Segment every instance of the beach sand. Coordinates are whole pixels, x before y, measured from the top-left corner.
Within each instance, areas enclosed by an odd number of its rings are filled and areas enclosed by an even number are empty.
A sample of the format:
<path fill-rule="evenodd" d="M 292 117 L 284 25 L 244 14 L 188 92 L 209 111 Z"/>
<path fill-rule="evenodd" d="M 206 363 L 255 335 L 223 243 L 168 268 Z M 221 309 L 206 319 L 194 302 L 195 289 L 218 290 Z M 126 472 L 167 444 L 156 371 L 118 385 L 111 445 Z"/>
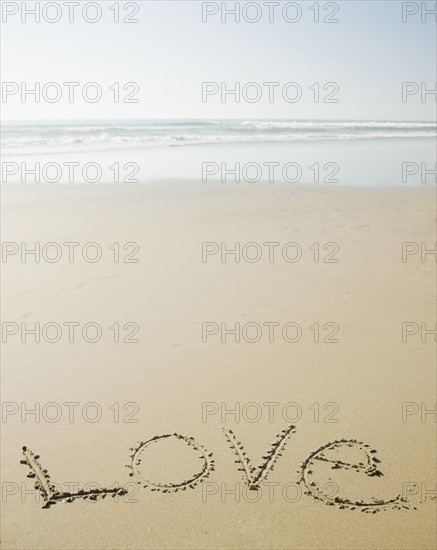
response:
<path fill-rule="evenodd" d="M 435 340 L 431 333 L 421 342 L 420 323 L 435 327 L 436 263 L 430 254 L 421 262 L 420 252 L 402 261 L 402 242 L 425 243 L 430 249 L 435 241 L 435 193 L 432 189 L 300 187 L 275 185 L 193 184 L 183 181 L 138 186 L 5 186 L 2 191 L 3 241 L 20 243 L 79 242 L 76 259 L 69 263 L 65 246 L 57 264 L 11 255 L 3 265 L 3 322 L 15 323 L 21 332 L 9 337 L 2 351 L 2 399 L 10 405 L 2 426 L 2 547 L 6 549 L 278 548 L 299 549 L 432 549 L 436 547 L 436 500 L 424 498 L 423 488 L 436 490 L 436 417 L 421 413 L 436 406 Z M 165 493 L 140 486 L 128 465 L 133 448 L 155 436 L 177 433 L 193 438 L 214 455 L 207 468 L 208 477 L 191 489 Z M 331 462 L 313 461 L 312 479 L 329 494 L 328 481 L 339 496 L 356 502 L 374 497 L 387 501 L 409 488 L 413 494 L 400 509 L 379 505 L 380 513 L 364 513 L 314 499 L 299 481 L 301 463 L 325 444 L 343 439 L 361 441 L 377 451 L 379 477 L 338 467 L 338 462 L 366 462 L 361 446 L 357 442 L 326 453 Z M 66 492 L 68 483 L 129 486 L 130 495 L 96 501 L 80 499 L 42 509 L 25 465 L 20 465 L 23 444 L 41 456 L 40 463 Z M 160 440 L 142 453 L 142 478 L 176 485 L 201 470 L 203 462 L 183 440 L 172 437 Z M 258 466 L 276 435 L 294 423 L 295 429 L 259 491 L 245 491 L 242 474 L 221 428 L 232 429 L 254 466 Z M 218 253 L 202 259 L 202 243 L 258 243 L 264 253 L 258 262 L 247 261 L 259 248 L 247 248 L 237 264 L 229 254 L 223 263 Z M 38 344 L 30 334 L 23 344 L 21 322 L 28 328 L 35 324 L 80 322 L 74 341 L 69 343 L 66 328 L 57 343 L 49 326 Z M 122 250 L 125 242 L 138 243 L 137 263 L 114 262 L 114 243 L 120 243 L 121 259 L 135 248 Z M 94 344 L 83 340 L 81 329 L 90 321 L 102 326 L 102 338 Z M 81 258 L 84 243 L 99 243 L 103 258 L 94 264 Z M 293 263 L 282 258 L 283 245 L 292 242 L 300 244 L 302 259 Z M 301 339 L 291 344 L 281 335 L 286 323 L 299 324 Z M 239 344 L 229 335 L 222 343 L 221 322 L 229 329 L 238 321 L 243 332 Z M 122 340 L 138 326 L 137 342 L 114 342 L 114 323 L 119 323 Z M 420 331 L 402 342 L 402 323 L 417 323 Z M 202 343 L 202 322 L 219 329 Z M 277 243 L 274 261 L 270 262 L 265 242 Z M 262 323 L 278 323 L 273 343 L 269 341 L 268 326 Z M 42 417 L 20 414 L 39 405 Z M 408 402 L 411 415 L 402 419 L 402 404 Z M 249 342 L 257 328 L 263 328 L 259 341 Z M 320 261 L 314 262 L 315 242 L 320 244 Z M 77 403 L 70 419 L 66 403 Z M 239 404 L 239 415 L 224 414 Z M 338 262 L 324 262 L 330 252 Z M 314 342 L 317 325 L 320 342 Z M 102 416 L 93 422 L 95 410 Z"/>

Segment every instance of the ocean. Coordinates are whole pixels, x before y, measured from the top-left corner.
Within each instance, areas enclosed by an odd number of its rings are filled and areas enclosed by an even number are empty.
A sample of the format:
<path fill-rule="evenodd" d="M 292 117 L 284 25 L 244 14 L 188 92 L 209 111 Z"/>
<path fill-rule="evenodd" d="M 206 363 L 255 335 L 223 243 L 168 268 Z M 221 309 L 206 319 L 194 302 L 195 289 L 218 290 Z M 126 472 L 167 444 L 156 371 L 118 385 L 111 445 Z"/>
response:
<path fill-rule="evenodd" d="M 145 183 L 153 180 L 174 179 L 190 179 L 228 183 L 242 181 L 251 184 L 259 182 L 302 184 L 320 183 L 328 185 L 435 185 L 435 177 L 428 172 L 436 167 L 436 123 L 429 121 L 238 120 L 88 120 L 82 121 L 3 122 L 1 135 L 2 157 L 2 183 Z M 67 163 L 79 163 L 73 175 Z M 40 172 L 32 178 L 32 169 Z"/>

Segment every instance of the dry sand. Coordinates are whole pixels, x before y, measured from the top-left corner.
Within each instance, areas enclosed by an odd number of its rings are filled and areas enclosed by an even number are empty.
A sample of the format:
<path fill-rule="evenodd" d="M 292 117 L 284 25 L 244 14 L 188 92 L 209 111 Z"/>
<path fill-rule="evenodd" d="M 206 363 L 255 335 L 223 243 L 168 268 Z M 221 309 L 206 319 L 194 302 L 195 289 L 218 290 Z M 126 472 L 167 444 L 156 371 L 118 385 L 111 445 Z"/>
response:
<path fill-rule="evenodd" d="M 98 242 L 104 251 L 98 263 L 62 259 L 58 263 L 19 261 L 17 254 L 3 264 L 3 322 L 27 323 L 98 322 L 104 330 L 100 341 L 91 345 L 79 336 L 71 344 L 65 331 L 58 343 L 20 341 L 20 334 L 10 336 L 2 351 L 3 402 L 17 403 L 18 412 L 2 419 L 2 546 L 8 549 L 138 549 L 147 548 L 432 549 L 436 547 L 436 502 L 430 497 L 420 503 L 420 484 L 436 489 L 436 423 L 431 413 L 420 421 L 421 402 L 431 409 L 436 401 L 435 343 L 431 334 L 423 344 L 418 333 L 402 343 L 402 322 L 435 324 L 436 265 L 432 256 L 421 262 L 419 253 L 402 263 L 402 242 L 435 243 L 435 192 L 430 189 L 366 189 L 256 185 L 192 185 L 183 181 L 149 186 L 5 187 L 2 192 L 3 242 Z M 42 509 L 26 466 L 20 465 L 23 444 L 42 457 L 38 460 L 63 491 L 93 482 L 105 487 L 129 484 L 129 496 L 103 500 L 77 499 Z M 380 513 L 368 513 L 314 500 L 301 482 L 301 463 L 324 444 L 342 439 L 364 442 L 344 444 L 307 464 L 305 473 L 325 492 L 352 501 L 391 500 L 412 482 L 419 490 L 397 509 L 387 505 L 376 506 Z M 202 263 L 202 241 L 222 243 L 278 242 L 277 260 L 270 264 L 265 252 L 258 263 L 221 261 L 217 254 Z M 259 342 L 222 343 L 218 334 L 202 343 L 203 322 L 235 324 L 280 322 L 274 343 L 269 341 L 266 326 Z M 244 491 L 245 455 L 255 467 L 263 463 L 270 444 L 281 438 L 296 410 L 283 405 L 294 401 L 301 414 L 281 453 L 257 491 Z M 109 247 L 114 243 L 138 242 L 140 263 L 114 263 Z M 138 343 L 114 343 L 109 325 L 139 324 Z M 312 244 L 337 243 L 339 263 L 313 262 Z M 322 327 L 329 322 L 339 325 L 338 343 L 314 342 L 313 324 Z M 230 409 L 241 403 L 241 418 L 216 414 L 202 419 L 202 402 Z M 281 246 L 294 240 L 302 247 L 302 259 L 294 264 L 282 260 Z M 176 433 L 193 438 L 200 444 L 196 455 L 186 441 L 169 436 L 140 449 L 138 444 L 159 435 Z M 282 338 L 280 328 L 291 321 L 302 327 L 301 341 L 289 343 Z M 241 459 L 238 464 L 221 428 L 233 429 Z M 402 402 L 418 403 L 419 412 L 402 422 Z M 385 476 L 366 476 L 366 454 L 374 449 L 380 462 L 371 462 L 367 474 L 381 469 Z M 136 448 L 141 486 L 126 466 Z M 30 415 L 20 420 L 24 407 L 33 408 L 39 402 L 42 413 L 39 423 Z M 81 413 L 94 414 L 90 402 L 97 403 L 103 415 L 98 422 L 85 421 Z M 189 481 L 205 464 L 206 478 L 191 490 Z M 150 491 L 160 484 L 182 484 L 177 492 Z M 65 402 L 79 403 L 70 423 Z M 119 403 L 120 421 L 114 422 L 114 403 Z M 269 419 L 267 402 L 278 403 Z M 259 410 L 263 411 L 258 422 L 247 421 Z M 49 422 L 61 409 L 62 416 L 58 422 Z M 237 486 L 240 502 L 229 492 Z M 349 470 L 338 461 L 359 466 Z"/>

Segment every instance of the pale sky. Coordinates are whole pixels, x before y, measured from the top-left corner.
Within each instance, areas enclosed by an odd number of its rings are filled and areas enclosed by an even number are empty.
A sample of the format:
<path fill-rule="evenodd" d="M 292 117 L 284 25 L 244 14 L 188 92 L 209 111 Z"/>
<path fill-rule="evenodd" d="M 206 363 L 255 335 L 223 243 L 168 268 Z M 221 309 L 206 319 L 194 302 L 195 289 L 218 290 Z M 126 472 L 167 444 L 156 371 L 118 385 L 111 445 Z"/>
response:
<path fill-rule="evenodd" d="M 431 95 L 424 104 L 418 95 L 401 103 L 401 82 L 425 82 L 430 89 L 436 82 L 436 26 L 432 15 L 422 24 L 419 14 L 409 17 L 407 23 L 402 23 L 402 2 L 347 1 L 337 3 L 340 9 L 335 16 L 341 22 L 332 24 L 313 23 L 314 13 L 310 8 L 315 2 L 299 2 L 302 12 L 298 23 L 286 23 L 281 16 L 282 1 L 275 22 L 268 22 L 268 10 L 264 6 L 260 22 L 220 23 L 220 12 L 202 23 L 202 1 L 139 1 L 138 24 L 113 23 L 112 0 L 100 2 L 103 18 L 95 24 L 86 23 L 79 14 L 75 23 L 68 23 L 68 9 L 63 9 L 61 21 L 35 23 L 31 16 L 25 24 L 20 21 L 20 12 L 2 24 L 2 82 L 26 82 L 30 88 L 37 82 L 80 82 L 79 93 L 85 83 L 95 81 L 103 88 L 103 100 L 90 105 L 80 98 L 72 104 L 68 103 L 66 87 L 60 102 L 52 104 L 41 101 L 38 105 L 32 98 L 22 104 L 17 94 L 1 105 L 4 119 L 231 118 L 430 120 L 435 119 L 436 105 Z M 202 82 L 225 82 L 232 88 L 236 82 L 279 82 L 276 101 L 269 103 L 266 87 L 259 103 L 233 102 L 221 103 L 218 95 L 202 102 Z M 135 82 L 139 85 L 138 104 L 113 103 L 113 93 L 108 88 L 115 82 Z M 337 82 L 339 88 L 337 104 L 314 103 L 310 86 L 315 83 Z M 281 96 L 282 86 L 289 82 L 298 82 L 302 88 L 302 99 L 296 103 L 287 103 Z M 327 2 L 319 2 L 321 18 L 331 11 Z M 431 9 L 435 2 L 426 2 Z M 120 9 L 122 17 L 128 12 Z M 235 2 L 226 2 L 231 7 Z"/>

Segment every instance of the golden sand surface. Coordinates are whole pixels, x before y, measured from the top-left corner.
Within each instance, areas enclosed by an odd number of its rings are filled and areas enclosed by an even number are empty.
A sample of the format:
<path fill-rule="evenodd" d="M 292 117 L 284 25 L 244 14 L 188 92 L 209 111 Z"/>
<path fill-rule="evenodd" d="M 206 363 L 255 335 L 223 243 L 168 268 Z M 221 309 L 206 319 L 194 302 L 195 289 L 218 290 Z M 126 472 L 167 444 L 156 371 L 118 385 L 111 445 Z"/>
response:
<path fill-rule="evenodd" d="M 435 244 L 435 192 L 431 189 L 375 189 L 310 186 L 194 184 L 181 181 L 139 186 L 5 186 L 2 191 L 2 240 L 10 245 L 2 266 L 3 321 L 10 332 L 2 347 L 2 398 L 7 407 L 2 426 L 2 544 L 5 549 L 281 548 L 294 549 L 432 549 L 436 547 L 436 431 L 435 416 L 436 366 L 435 327 L 436 257 L 421 253 Z M 22 252 L 37 244 L 41 247 L 40 262 Z M 38 323 L 39 341 L 29 332 Z M 102 257 L 89 262 L 97 249 Z M 122 489 L 108 495 L 116 483 Z"/>

